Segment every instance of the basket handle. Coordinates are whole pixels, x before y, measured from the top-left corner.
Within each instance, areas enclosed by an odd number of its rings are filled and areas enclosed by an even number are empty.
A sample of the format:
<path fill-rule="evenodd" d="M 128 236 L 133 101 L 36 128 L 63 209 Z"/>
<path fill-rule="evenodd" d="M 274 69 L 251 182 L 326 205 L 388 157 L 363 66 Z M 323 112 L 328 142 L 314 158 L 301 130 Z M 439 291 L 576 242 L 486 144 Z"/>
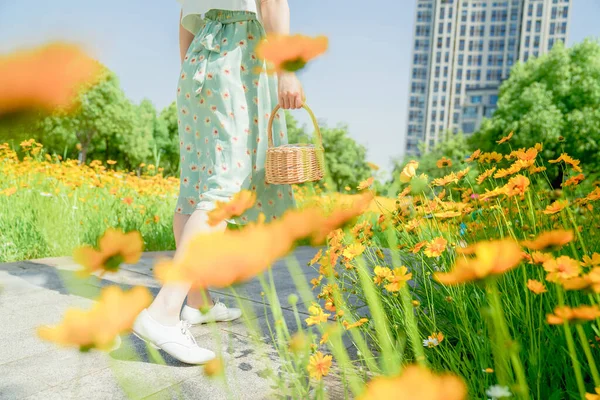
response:
<path fill-rule="evenodd" d="M 273 136 L 272 127 L 275 116 L 280 109 L 280 105 L 279 104 L 275 106 L 272 112 L 268 122 L 267 132 L 268 136 L 268 147 L 270 148 L 274 146 L 273 140 Z M 315 129 L 316 134 L 319 140 L 320 146 L 323 147 L 322 137 L 318 123 L 316 118 L 314 114 L 310 108 L 304 103 L 302 107 L 307 111 L 311 118 Z"/>

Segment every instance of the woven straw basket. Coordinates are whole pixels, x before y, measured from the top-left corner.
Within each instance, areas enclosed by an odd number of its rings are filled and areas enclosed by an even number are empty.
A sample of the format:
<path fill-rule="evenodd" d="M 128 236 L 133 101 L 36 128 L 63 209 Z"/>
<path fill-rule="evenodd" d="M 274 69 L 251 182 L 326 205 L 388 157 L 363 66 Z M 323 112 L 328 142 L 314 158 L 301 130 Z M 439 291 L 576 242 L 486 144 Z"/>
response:
<path fill-rule="evenodd" d="M 270 184 L 296 184 L 305 182 L 318 181 L 324 178 L 324 150 L 322 142 L 322 138 L 316 118 L 310 108 L 304 104 L 303 108 L 309 113 L 315 128 L 315 133 L 318 138 L 318 145 L 310 144 L 290 144 L 274 147 L 273 138 L 272 126 L 274 118 L 281 106 L 277 105 L 271 114 L 268 124 L 268 147 L 266 155 L 266 163 L 265 167 L 266 175 L 266 182 Z"/>

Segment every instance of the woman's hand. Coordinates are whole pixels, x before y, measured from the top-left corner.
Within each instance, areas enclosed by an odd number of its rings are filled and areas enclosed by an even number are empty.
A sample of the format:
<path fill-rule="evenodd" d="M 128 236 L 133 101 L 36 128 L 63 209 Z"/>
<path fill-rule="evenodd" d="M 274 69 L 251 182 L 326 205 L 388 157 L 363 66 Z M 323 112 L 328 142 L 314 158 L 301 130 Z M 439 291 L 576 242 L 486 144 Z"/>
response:
<path fill-rule="evenodd" d="M 279 75 L 278 82 L 278 99 L 280 107 L 284 109 L 298 109 L 303 106 L 305 98 L 303 88 L 295 73 L 284 72 Z"/>

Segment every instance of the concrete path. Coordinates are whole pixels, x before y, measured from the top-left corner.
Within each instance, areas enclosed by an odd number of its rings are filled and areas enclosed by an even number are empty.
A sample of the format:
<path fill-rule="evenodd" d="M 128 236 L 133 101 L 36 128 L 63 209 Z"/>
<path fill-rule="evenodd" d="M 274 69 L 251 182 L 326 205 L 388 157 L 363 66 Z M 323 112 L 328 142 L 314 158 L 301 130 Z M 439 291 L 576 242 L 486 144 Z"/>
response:
<path fill-rule="evenodd" d="M 269 369 L 277 372 L 277 353 L 270 344 L 268 326 L 273 324 L 270 312 L 266 311 L 260 294 L 262 289 L 257 278 L 237 288 L 244 306 L 253 310 L 260 337 L 253 337 L 242 321 L 220 324 L 215 327 L 202 326 L 192 328 L 192 332 L 200 345 L 212 349 L 221 349 L 225 359 L 227 387 L 220 381 L 207 378 L 199 367 L 187 366 L 165 355 L 166 366 L 159 364 L 150 359 L 144 343 L 132 336 L 125 338 L 120 349 L 110 353 L 93 351 L 85 354 L 72 349 L 64 349 L 38 339 L 36 329 L 39 325 L 59 323 L 67 307 L 90 308 L 101 287 L 115 283 L 126 289 L 135 285 L 147 286 L 155 294 L 160 286 L 152 277 L 152 267 L 157 258 L 171 256 L 171 253 L 146 253 L 138 264 L 124 266 L 118 274 L 105 275 L 102 280 L 94 277 L 84 282 L 74 279 L 73 272 L 79 268 L 70 257 L 26 261 L 0 265 L 0 399 L 109 399 L 132 398 L 167 399 L 175 398 L 194 399 L 264 399 L 273 398 L 272 382 L 266 376 Z M 295 330 L 295 319 L 287 301 L 289 295 L 297 291 L 283 259 L 273 266 L 274 277 L 286 322 Z M 308 280 L 318 275 L 313 269 L 305 266 L 318 250 L 302 246 L 291 256 L 296 258 Z M 236 305 L 235 299 L 228 290 L 212 291 L 213 296 L 219 297 L 228 305 Z M 330 398 L 337 398 L 341 395 L 338 383 L 332 377 L 328 385 Z M 300 313 L 308 315 L 306 304 L 299 304 Z"/>

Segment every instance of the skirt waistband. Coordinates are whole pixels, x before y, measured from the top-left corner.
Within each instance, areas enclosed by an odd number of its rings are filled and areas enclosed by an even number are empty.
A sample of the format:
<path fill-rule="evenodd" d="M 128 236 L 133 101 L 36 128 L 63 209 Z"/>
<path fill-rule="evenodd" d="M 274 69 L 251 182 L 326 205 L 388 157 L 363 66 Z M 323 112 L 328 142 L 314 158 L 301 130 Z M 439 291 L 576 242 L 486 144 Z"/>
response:
<path fill-rule="evenodd" d="M 236 11 L 226 10 L 212 9 L 205 14 L 205 19 L 222 23 L 224 24 L 231 23 L 257 20 L 257 16 L 254 12 L 246 11 Z"/>

